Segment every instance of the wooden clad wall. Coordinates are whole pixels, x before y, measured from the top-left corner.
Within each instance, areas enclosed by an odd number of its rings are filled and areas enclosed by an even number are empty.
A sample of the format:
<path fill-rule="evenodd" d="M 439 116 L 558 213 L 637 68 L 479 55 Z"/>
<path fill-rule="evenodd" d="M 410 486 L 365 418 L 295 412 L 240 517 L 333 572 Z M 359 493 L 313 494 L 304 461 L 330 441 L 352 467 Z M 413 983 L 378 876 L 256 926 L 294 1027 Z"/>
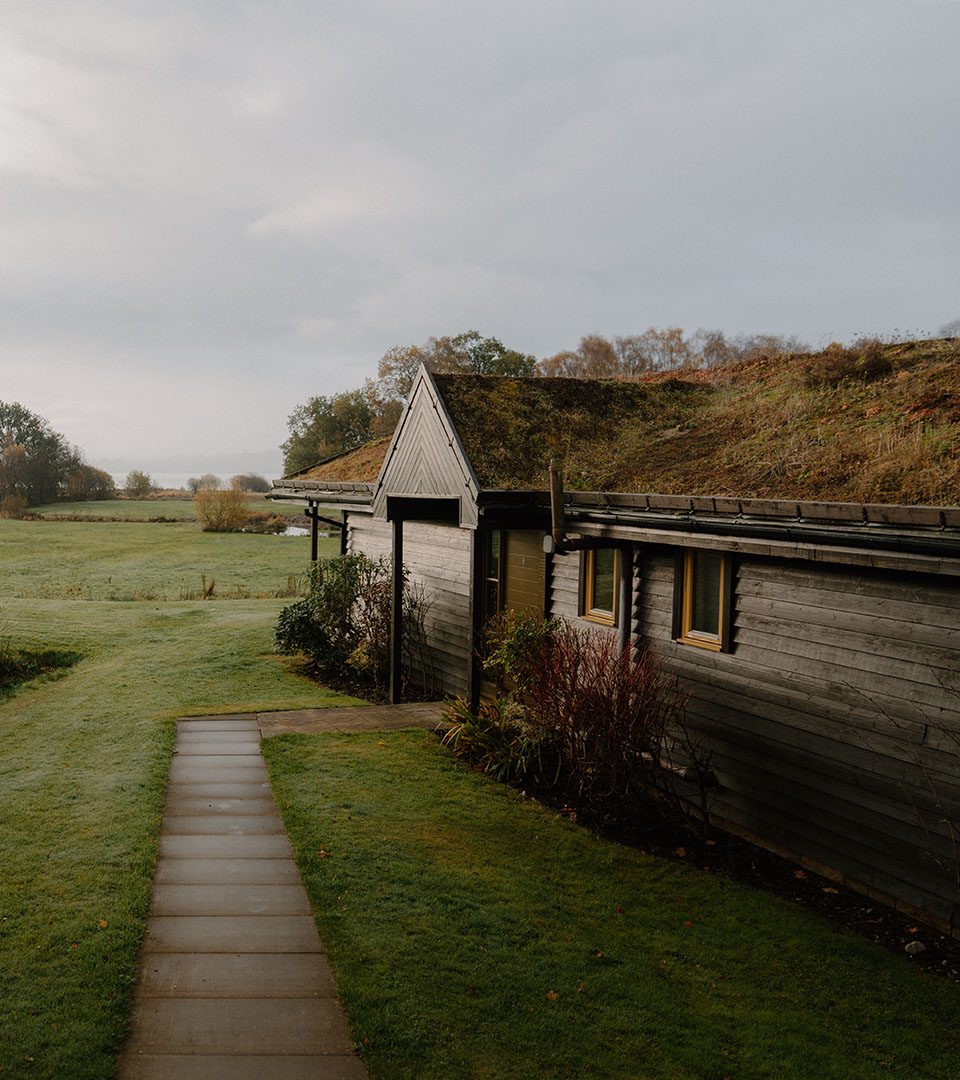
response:
<path fill-rule="evenodd" d="M 436 692 L 463 695 L 467 692 L 470 649 L 469 581 L 470 571 L 470 532 L 456 527 L 414 522 L 404 522 L 404 560 L 412 581 L 422 584 L 431 603 L 426 626 L 437 683 Z M 349 517 L 348 548 L 349 553 L 362 553 L 371 558 L 391 558 L 391 523 L 354 514 Z"/>
<path fill-rule="evenodd" d="M 956 877 L 958 850 L 950 843 L 943 820 L 944 799 L 960 821 L 960 585 L 944 579 L 744 557 L 736 561 L 732 652 L 722 655 L 671 641 L 675 553 L 648 548 L 639 596 L 642 631 L 677 671 L 690 695 L 688 717 L 709 732 L 720 786 L 714 808 L 719 819 L 773 847 L 832 869 L 850 882 L 929 913 L 943 922 L 960 925 Z"/>
<path fill-rule="evenodd" d="M 507 530 L 505 548 L 501 556 L 505 558 L 506 578 L 504 585 L 504 606 L 509 609 L 535 614 L 539 617 L 543 616 L 546 563 L 543 547 L 543 532 L 531 530 Z"/>

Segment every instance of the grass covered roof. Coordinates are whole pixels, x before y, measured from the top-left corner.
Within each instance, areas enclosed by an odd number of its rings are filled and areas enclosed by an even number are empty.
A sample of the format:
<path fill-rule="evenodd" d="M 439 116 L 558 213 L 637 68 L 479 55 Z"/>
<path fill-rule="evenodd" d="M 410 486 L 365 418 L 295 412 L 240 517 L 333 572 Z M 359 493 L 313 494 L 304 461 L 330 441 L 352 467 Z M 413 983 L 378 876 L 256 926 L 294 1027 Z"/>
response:
<path fill-rule="evenodd" d="M 372 483 L 376 481 L 384 458 L 390 443 L 390 437 L 386 436 L 335 456 L 296 474 L 297 480 L 321 480 L 346 483 Z"/>
<path fill-rule="evenodd" d="M 849 348 L 833 345 L 819 354 L 761 358 L 705 371 L 675 372 L 628 380 L 528 379 L 466 375 L 435 375 L 435 381 L 480 482 L 485 489 L 546 489 L 550 457 L 564 457 L 566 486 L 574 490 L 960 506 L 960 338 L 891 344 L 871 342 Z"/>

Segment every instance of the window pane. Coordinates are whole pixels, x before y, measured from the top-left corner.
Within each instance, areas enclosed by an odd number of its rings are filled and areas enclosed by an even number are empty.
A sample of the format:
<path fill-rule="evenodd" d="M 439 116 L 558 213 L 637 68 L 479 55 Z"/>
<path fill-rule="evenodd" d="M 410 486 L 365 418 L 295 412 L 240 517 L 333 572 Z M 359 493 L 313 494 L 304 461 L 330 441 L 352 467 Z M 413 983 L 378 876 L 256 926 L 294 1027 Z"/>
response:
<path fill-rule="evenodd" d="M 498 596 L 499 590 L 497 581 L 490 581 L 488 580 L 486 584 L 485 607 L 485 617 L 488 618 L 497 612 L 498 608 Z"/>
<path fill-rule="evenodd" d="M 596 549 L 593 554 L 594 581 L 593 596 L 593 609 L 606 612 L 613 613 L 614 607 L 614 591 L 616 586 L 614 573 L 615 555 L 615 549 Z"/>
<path fill-rule="evenodd" d="M 489 534 L 487 577 L 494 578 L 499 578 L 500 574 L 500 550 L 501 534 L 500 530 L 496 529 Z"/>
<path fill-rule="evenodd" d="M 721 592 L 721 574 L 722 556 L 716 553 L 702 552 L 695 552 L 693 558 L 693 580 L 691 584 L 693 589 L 692 622 L 690 629 L 719 637 L 719 631 Z"/>

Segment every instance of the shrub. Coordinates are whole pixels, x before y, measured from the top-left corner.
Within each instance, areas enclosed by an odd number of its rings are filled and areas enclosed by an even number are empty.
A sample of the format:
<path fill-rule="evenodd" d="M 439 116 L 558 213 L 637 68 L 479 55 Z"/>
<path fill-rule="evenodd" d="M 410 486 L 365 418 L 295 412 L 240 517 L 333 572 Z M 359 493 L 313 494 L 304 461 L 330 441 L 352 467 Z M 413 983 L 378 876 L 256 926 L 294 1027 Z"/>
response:
<path fill-rule="evenodd" d="M 876 338 L 858 340 L 848 347 L 836 342 L 831 343 L 827 348 L 805 360 L 801 368 L 803 383 L 810 388 L 824 388 L 836 386 L 845 381 L 857 380 L 868 382 L 890 373 L 894 366 L 882 342 Z"/>
<path fill-rule="evenodd" d="M 201 524 L 203 531 L 224 532 L 236 532 L 242 530 L 250 515 L 247 498 L 243 491 L 233 488 L 224 490 L 201 488 L 194 497 L 193 501 L 197 517 Z"/>
<path fill-rule="evenodd" d="M 0 498 L 0 517 L 12 519 L 23 519 L 29 515 L 27 499 L 21 495 L 7 495 Z"/>
<path fill-rule="evenodd" d="M 281 653 L 304 653 L 312 670 L 320 677 L 359 680 L 381 693 L 389 675 L 392 589 L 392 567 L 386 559 L 372 560 L 359 553 L 317 562 L 311 569 L 308 596 L 281 610 L 275 633 L 275 645 Z M 432 691 L 433 675 L 425 642 L 424 621 L 428 607 L 422 588 L 410 585 L 404 572 L 403 614 L 404 626 L 404 682 Z"/>
<path fill-rule="evenodd" d="M 545 795 L 590 806 L 607 813 L 634 812 L 640 802 L 656 792 L 664 806 L 705 831 L 708 824 L 708 791 L 712 783 L 708 749 L 685 722 L 685 699 L 675 678 L 664 670 L 661 660 L 644 644 L 622 650 L 615 635 L 587 630 L 567 623 L 508 612 L 492 619 L 485 635 L 487 669 L 498 673 L 511 690 L 507 699 L 483 704 L 475 715 L 460 701 L 447 713 L 452 726 L 444 741 L 452 750 L 486 772 L 532 786 Z"/>
<path fill-rule="evenodd" d="M 279 534 L 284 533 L 289 523 L 288 519 L 271 512 L 256 511 L 249 513 L 242 531 L 263 534 Z"/>
<path fill-rule="evenodd" d="M 125 488 L 129 496 L 137 498 L 142 498 L 150 494 L 153 490 L 153 483 L 151 477 L 143 471 L 134 469 L 129 472 L 125 479 Z"/>
<path fill-rule="evenodd" d="M 541 781 L 548 769 L 548 761 L 556 761 L 549 740 L 532 734 L 526 727 L 523 708 L 510 699 L 498 698 L 491 702 L 483 702 L 475 715 L 462 699 L 451 704 L 446 716 L 451 725 L 441 740 L 453 753 L 468 760 L 477 768 L 503 782 L 523 782 L 529 779 Z"/>
<path fill-rule="evenodd" d="M 542 649 L 551 642 L 558 628 L 557 621 L 509 609 L 492 616 L 484 630 L 484 669 L 493 676 L 501 687 L 514 687 L 523 680 L 524 670 L 532 654 Z"/>

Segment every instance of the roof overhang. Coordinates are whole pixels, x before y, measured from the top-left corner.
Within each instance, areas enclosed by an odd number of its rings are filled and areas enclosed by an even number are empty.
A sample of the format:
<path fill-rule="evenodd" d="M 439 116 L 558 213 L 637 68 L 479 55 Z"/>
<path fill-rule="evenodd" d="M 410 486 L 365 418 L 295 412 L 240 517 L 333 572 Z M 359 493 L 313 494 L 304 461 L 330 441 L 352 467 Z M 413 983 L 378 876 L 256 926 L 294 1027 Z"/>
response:
<path fill-rule="evenodd" d="M 746 499 L 591 492 L 565 492 L 564 515 L 571 532 L 617 540 L 713 548 L 748 553 L 960 576 L 960 508 Z M 485 491 L 480 496 L 482 520 L 492 522 L 521 517 L 526 511 L 529 521 L 543 521 L 544 511 L 549 508 L 549 494 L 544 491 Z"/>
<path fill-rule="evenodd" d="M 288 477 L 276 482 L 266 498 L 271 500 L 304 502 L 326 508 L 368 513 L 372 511 L 372 503 L 374 492 L 374 485 L 369 483 L 349 483 L 328 481 L 304 480 Z"/>

